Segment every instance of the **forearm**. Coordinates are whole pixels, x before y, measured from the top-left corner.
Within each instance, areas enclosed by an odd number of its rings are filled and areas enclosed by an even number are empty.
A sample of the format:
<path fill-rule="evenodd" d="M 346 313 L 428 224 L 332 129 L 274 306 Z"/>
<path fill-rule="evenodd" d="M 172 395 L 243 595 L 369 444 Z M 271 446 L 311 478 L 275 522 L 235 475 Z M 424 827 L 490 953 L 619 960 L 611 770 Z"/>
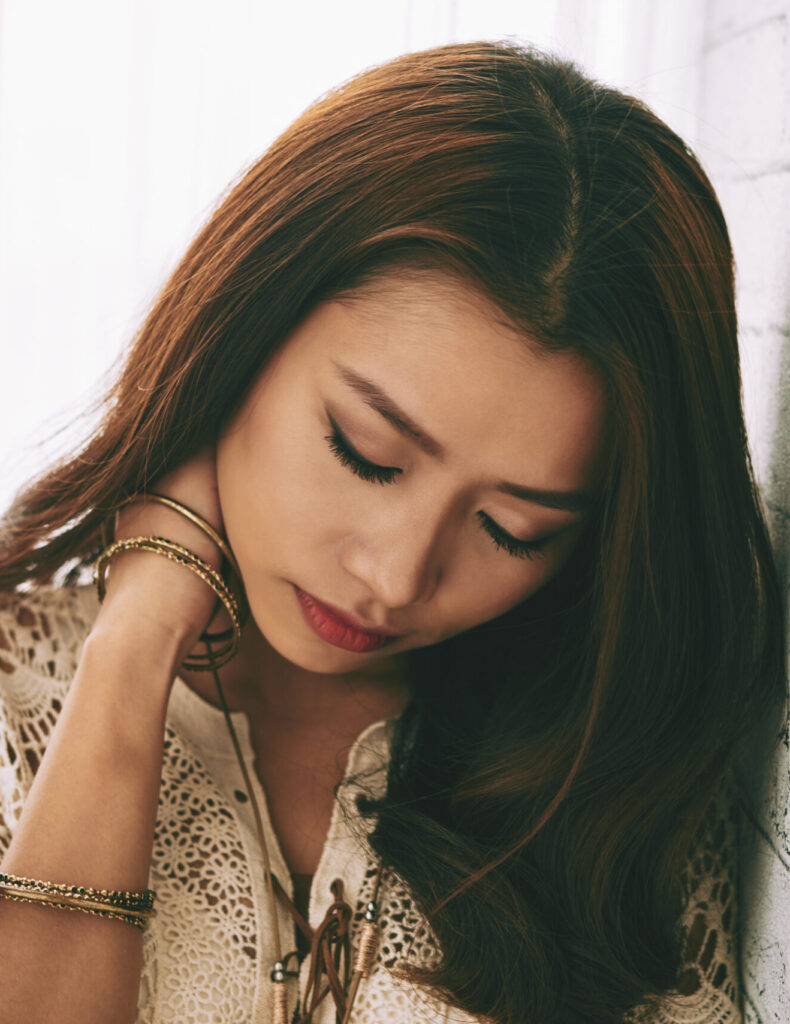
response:
<path fill-rule="evenodd" d="M 16 833 L 0 869 L 6 873 L 97 888 L 133 890 L 147 888 L 159 791 L 167 700 L 181 651 L 175 639 L 168 643 L 166 634 L 128 636 L 99 623 L 86 644 L 61 715 L 30 790 Z M 3 954 L 0 960 L 0 1024 L 50 1022 L 57 1019 L 62 1024 L 127 1024 L 134 1020 L 142 961 L 142 932 L 126 923 L 83 913 L 0 899 L 0 927 Z"/>

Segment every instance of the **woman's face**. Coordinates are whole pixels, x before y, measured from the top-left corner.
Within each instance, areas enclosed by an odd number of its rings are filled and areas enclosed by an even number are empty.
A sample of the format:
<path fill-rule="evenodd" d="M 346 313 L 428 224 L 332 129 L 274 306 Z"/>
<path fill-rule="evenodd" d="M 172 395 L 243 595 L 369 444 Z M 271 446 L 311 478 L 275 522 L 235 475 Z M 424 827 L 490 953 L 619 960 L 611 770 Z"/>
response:
<path fill-rule="evenodd" d="M 592 370 L 573 354 L 546 352 L 505 324 L 501 313 L 466 285 L 439 273 L 421 272 L 405 278 L 385 277 L 350 300 L 324 302 L 301 323 L 263 372 L 218 441 L 217 458 L 219 493 L 227 536 L 240 565 L 254 621 L 278 654 L 306 670 L 321 673 L 364 673 L 410 649 L 436 643 L 504 613 L 543 586 L 566 562 L 583 528 L 589 501 L 603 471 L 605 411 L 602 387 Z M 323 602 L 372 630 L 387 629 L 397 634 L 386 641 L 338 623 Z"/>

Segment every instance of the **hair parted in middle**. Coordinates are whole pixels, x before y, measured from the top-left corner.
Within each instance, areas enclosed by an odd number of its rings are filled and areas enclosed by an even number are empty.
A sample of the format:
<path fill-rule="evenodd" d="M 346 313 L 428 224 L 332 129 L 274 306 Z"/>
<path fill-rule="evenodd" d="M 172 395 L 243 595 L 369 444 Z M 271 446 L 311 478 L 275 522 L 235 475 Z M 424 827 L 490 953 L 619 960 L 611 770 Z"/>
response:
<path fill-rule="evenodd" d="M 512 43 L 479 42 L 408 54 L 349 80 L 311 106 L 232 187 L 190 247 L 145 320 L 106 403 L 104 421 L 82 450 L 21 491 L 6 517 L 0 576 L 4 589 L 50 579 L 69 559 L 88 562 L 97 550 L 99 526 L 111 509 L 217 437 L 273 354 L 318 301 L 353 293 L 386 273 L 448 272 L 489 298 L 532 341 L 588 359 L 606 384 L 612 456 L 599 505 L 576 552 L 554 581 L 507 615 L 437 645 L 411 652 L 416 696 L 399 723 L 386 798 L 368 807 L 379 815 L 371 843 L 406 881 L 429 919 L 444 955 L 436 968 L 412 974 L 469 1012 L 509 1024 L 617 1021 L 645 995 L 676 984 L 682 867 L 696 829 L 728 766 L 732 744 L 783 685 L 783 643 L 776 575 L 749 462 L 741 405 L 731 247 L 720 207 L 706 174 L 683 141 L 641 103 L 587 78 L 573 65 Z"/>

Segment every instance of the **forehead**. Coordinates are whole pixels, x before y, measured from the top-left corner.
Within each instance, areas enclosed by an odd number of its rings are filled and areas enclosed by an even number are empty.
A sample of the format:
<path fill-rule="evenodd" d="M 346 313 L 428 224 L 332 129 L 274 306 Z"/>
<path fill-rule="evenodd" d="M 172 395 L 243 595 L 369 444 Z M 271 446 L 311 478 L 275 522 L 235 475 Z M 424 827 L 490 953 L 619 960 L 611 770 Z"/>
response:
<path fill-rule="evenodd" d="M 483 476 L 495 476 L 537 487 L 559 490 L 592 487 L 600 471 L 606 410 L 603 387 L 594 369 L 573 352 L 549 352 L 509 322 L 495 305 L 471 286 L 446 275 L 420 271 L 409 276 L 385 277 L 355 293 L 320 305 L 297 333 L 305 357 L 320 366 L 322 379 L 337 393 L 349 392 L 349 402 L 361 403 L 337 370 L 338 362 L 376 383 L 421 426 L 434 436 L 463 471 Z"/>

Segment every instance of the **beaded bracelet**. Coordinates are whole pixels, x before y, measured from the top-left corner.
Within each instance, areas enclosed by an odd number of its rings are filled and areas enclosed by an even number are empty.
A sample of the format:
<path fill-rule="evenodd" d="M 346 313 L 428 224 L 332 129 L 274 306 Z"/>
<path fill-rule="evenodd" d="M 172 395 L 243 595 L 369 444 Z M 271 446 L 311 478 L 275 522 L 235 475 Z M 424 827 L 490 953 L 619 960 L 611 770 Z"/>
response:
<path fill-rule="evenodd" d="M 76 897 L 84 897 L 89 899 L 106 900 L 122 907 L 137 909 L 149 909 L 153 907 L 156 895 L 153 890 L 132 891 L 97 889 L 91 887 L 49 882 L 6 873 L 0 873 L 0 884 L 10 887 L 51 892 Z"/>
<path fill-rule="evenodd" d="M 49 882 L 0 872 L 0 897 L 19 902 L 37 903 L 60 909 L 79 910 L 93 915 L 117 919 L 133 925 L 143 931 L 150 918 L 157 913 L 153 908 L 155 894 L 151 889 L 138 892 L 99 889 Z"/>

